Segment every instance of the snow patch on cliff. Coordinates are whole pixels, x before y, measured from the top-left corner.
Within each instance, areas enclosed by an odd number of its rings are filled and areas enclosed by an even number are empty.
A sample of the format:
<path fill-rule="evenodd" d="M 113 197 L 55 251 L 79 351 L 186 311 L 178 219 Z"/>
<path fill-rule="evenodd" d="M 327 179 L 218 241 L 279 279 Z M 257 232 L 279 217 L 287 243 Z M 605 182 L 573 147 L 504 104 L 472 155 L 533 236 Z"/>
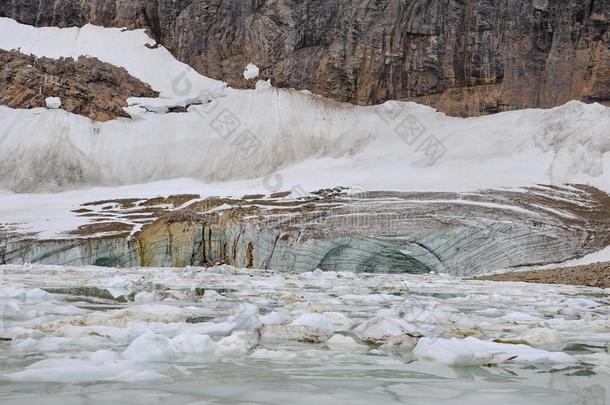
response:
<path fill-rule="evenodd" d="M 252 80 L 257 78 L 258 77 L 260 72 L 259 68 L 255 65 L 251 63 L 246 66 L 246 67 L 243 74 L 245 80 Z"/>

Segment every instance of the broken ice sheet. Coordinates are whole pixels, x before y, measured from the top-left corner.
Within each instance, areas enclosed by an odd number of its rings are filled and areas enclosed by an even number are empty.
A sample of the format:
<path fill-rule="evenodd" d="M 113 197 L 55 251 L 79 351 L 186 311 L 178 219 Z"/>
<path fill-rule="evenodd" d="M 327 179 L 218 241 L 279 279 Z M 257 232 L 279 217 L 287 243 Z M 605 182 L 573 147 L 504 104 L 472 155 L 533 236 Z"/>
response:
<path fill-rule="evenodd" d="M 72 384 L 70 394 L 60 390 L 37 397 L 53 402 L 68 403 L 86 390 L 90 403 L 106 403 L 112 396 L 104 384 L 119 384 L 124 393 L 137 387 L 155 395 L 151 404 L 168 395 L 190 401 L 247 402 L 273 403 L 279 398 L 294 404 L 306 397 L 319 403 L 359 403 L 433 402 L 441 398 L 453 403 L 480 403 L 491 395 L 500 402 L 518 399 L 525 404 L 541 397 L 559 403 L 575 403 L 594 394 L 607 399 L 607 392 L 597 390 L 610 382 L 606 345 L 610 340 L 610 300 L 603 290 L 585 287 L 522 284 L 519 289 L 508 289 L 502 284 L 435 275 L 314 273 L 301 274 L 229 268 L 149 269 L 123 269 L 84 267 L 33 266 L 26 272 L 22 266 L 1 266 L 0 273 L 0 400 L 10 403 L 25 397 L 18 384 Z M 124 289 L 125 301 L 106 305 L 83 301 L 79 293 L 110 288 Z"/>

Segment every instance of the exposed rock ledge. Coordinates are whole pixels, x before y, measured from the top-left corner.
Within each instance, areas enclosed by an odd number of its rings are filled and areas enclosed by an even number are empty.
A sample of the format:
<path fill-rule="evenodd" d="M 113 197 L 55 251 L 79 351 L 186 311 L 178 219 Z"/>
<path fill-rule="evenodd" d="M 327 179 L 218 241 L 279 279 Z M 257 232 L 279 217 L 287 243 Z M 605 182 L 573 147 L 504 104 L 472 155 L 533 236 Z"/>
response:
<path fill-rule="evenodd" d="M 422 193 L 374 192 L 347 196 L 341 189 L 324 190 L 306 198 L 290 199 L 284 195 L 264 196 L 245 196 L 241 199 L 202 199 L 194 194 L 149 200 L 134 199 L 88 203 L 74 212 L 93 221 L 61 239 L 39 240 L 34 236 L 10 235 L 0 242 L 0 263 L 35 263 L 73 265 L 93 264 L 119 266 L 203 266 L 224 263 L 239 267 L 293 271 L 326 270 L 350 270 L 362 272 L 397 272 L 420 273 L 434 271 L 460 275 L 475 275 L 506 268 L 553 263 L 581 257 L 610 245 L 610 196 L 588 186 L 552 187 L 540 186 L 524 190 L 471 193 Z"/>
<path fill-rule="evenodd" d="M 106 121 L 119 117 L 130 117 L 122 108 L 127 106 L 127 97 L 158 97 L 159 93 L 151 89 L 150 86 L 131 76 L 126 70 L 90 57 L 81 57 L 77 60 L 70 58 L 63 58 L 58 60 L 25 55 L 17 51 L 8 52 L 0 49 L 0 104 L 13 108 L 32 108 L 45 106 L 45 97 L 59 97 L 61 101 L 61 108 L 70 112 L 88 117 L 98 121 Z"/>

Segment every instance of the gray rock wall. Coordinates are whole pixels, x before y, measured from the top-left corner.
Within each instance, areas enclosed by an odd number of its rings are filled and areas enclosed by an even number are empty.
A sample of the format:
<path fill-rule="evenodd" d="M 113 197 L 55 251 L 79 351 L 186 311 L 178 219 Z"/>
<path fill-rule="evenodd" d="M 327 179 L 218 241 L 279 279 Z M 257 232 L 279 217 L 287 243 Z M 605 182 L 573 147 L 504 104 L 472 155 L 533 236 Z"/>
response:
<path fill-rule="evenodd" d="M 303 0 L 153 0 L 131 1 L 101 0 L 7 0 L 0 3 L 0 16 L 9 16 L 27 24 L 57 26 L 83 25 L 88 22 L 105 26 L 147 27 L 156 39 L 180 58 L 205 75 L 224 80 L 237 87 L 251 86 L 242 77 L 243 67 L 251 61 L 261 67 L 261 78 L 271 78 L 275 86 L 305 89 L 338 100 L 362 104 L 374 104 L 390 99 L 411 99 L 433 106 L 453 115 L 469 116 L 530 107 L 553 107 L 572 99 L 607 102 L 610 98 L 610 0 Z"/>

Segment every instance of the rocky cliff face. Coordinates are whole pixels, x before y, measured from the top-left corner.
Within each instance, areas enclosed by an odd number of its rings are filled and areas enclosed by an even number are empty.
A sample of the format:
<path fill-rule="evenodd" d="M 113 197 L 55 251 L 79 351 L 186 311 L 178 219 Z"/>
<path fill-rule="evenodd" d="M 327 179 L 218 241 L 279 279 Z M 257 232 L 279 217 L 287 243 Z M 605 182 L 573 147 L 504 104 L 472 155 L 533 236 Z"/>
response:
<path fill-rule="evenodd" d="M 144 1 L 86 0 L 10 0 L 0 3 L 0 14 L 31 25 L 73 26 L 91 23 L 107 26 L 145 27 L 179 58 L 206 75 L 224 80 L 237 87 L 249 86 L 242 77 L 243 67 L 250 61 L 260 66 L 262 78 L 271 78 L 275 86 L 307 89 L 333 99 L 361 104 L 377 103 L 389 99 L 410 99 L 434 106 L 450 114 L 467 116 L 528 107 L 552 107 L 573 99 L 608 102 L 610 98 L 610 0 L 335 0 L 148 0 Z"/>

